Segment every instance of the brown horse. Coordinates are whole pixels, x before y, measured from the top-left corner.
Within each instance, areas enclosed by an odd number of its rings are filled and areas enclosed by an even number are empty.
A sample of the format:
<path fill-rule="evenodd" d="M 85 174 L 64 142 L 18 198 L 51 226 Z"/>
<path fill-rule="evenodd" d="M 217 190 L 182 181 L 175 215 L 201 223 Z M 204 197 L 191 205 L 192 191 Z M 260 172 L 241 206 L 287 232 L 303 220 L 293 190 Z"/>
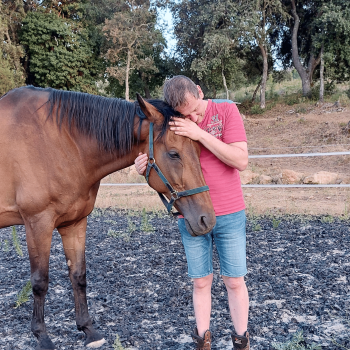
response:
<path fill-rule="evenodd" d="M 55 348 L 46 331 L 44 320 L 44 302 L 49 280 L 49 256 L 53 230 L 56 228 L 61 235 L 75 300 L 76 319 L 77 329 L 86 332 L 86 346 L 98 347 L 104 343 L 104 339 L 93 327 L 88 312 L 86 292 L 85 239 L 88 214 L 92 211 L 101 179 L 108 174 L 131 165 L 139 152 L 148 153 L 148 138 L 150 122 L 154 123 L 154 157 L 171 185 L 178 191 L 182 191 L 205 185 L 199 162 L 199 146 L 189 139 L 176 135 L 167 128 L 169 120 L 176 112 L 163 102 L 158 100 L 145 101 L 139 97 L 137 103 L 80 93 L 30 87 L 23 87 L 11 91 L 0 99 L 0 228 L 12 225 L 25 225 L 27 245 L 29 253 L 34 304 L 31 328 L 38 341 L 38 350 Z M 215 216 L 208 191 L 177 199 L 174 206 L 184 215 L 189 231 L 194 235 L 201 235 L 210 231 L 215 224 Z M 169 191 L 155 172 L 151 171 L 149 180 L 150 186 L 170 198 Z"/>

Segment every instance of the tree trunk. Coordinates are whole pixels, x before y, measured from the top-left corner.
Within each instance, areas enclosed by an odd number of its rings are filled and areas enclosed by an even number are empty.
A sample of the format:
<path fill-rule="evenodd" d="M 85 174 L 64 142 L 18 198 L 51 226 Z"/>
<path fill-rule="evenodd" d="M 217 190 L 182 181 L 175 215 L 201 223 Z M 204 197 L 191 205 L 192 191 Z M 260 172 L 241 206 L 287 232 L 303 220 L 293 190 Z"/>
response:
<path fill-rule="evenodd" d="M 129 78 L 130 66 L 131 56 L 130 49 L 128 49 L 127 58 L 126 74 L 125 83 L 125 100 L 128 101 L 129 101 Z"/>
<path fill-rule="evenodd" d="M 222 74 L 223 84 L 226 91 L 226 99 L 229 99 L 229 91 L 227 87 L 226 79 L 224 74 L 223 67 L 222 70 Z"/>
<path fill-rule="evenodd" d="M 324 102 L 324 46 L 322 43 L 321 52 L 321 56 L 320 73 L 320 93 L 319 100 L 320 102 Z"/>
<path fill-rule="evenodd" d="M 253 94 L 251 102 L 255 102 L 256 96 L 257 93 L 261 85 L 262 81 L 263 80 L 260 80 Z"/>
<path fill-rule="evenodd" d="M 267 75 L 268 71 L 268 63 L 267 50 L 264 46 L 263 44 L 259 44 L 259 48 L 260 48 L 263 59 L 263 73 L 261 81 L 260 98 L 260 108 L 264 109 L 266 106 L 266 100 L 265 102 L 266 94 Z"/>
<path fill-rule="evenodd" d="M 150 91 L 148 85 L 144 83 L 144 88 L 145 98 L 147 99 L 151 99 L 151 96 Z"/>
<path fill-rule="evenodd" d="M 292 13 L 294 20 L 294 25 L 292 35 L 292 57 L 293 63 L 300 76 L 302 83 L 303 95 L 306 96 L 310 95 L 311 91 L 311 81 L 310 77 L 308 73 L 302 65 L 302 64 L 299 57 L 298 50 L 297 37 L 300 21 L 299 17 L 296 11 L 296 9 L 295 0 L 291 0 L 292 8 Z"/>

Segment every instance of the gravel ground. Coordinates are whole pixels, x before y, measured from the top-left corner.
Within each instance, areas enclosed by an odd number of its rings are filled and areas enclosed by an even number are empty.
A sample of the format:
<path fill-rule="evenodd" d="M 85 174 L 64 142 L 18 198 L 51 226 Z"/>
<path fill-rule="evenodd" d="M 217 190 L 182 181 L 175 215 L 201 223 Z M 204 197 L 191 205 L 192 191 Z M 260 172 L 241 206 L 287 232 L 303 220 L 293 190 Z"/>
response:
<path fill-rule="evenodd" d="M 89 308 L 96 327 L 104 334 L 107 342 L 101 349 L 113 349 L 113 344 L 118 334 L 122 345 L 126 349 L 156 350 L 194 349 L 189 335 L 194 325 L 191 296 L 191 282 L 186 273 L 186 262 L 175 220 L 166 216 L 149 214 L 136 216 L 122 211 L 94 210 L 88 221 L 87 245 L 86 252 Z M 249 272 L 246 279 L 250 297 L 250 317 L 249 326 L 253 350 L 273 349 L 272 342 L 286 342 L 297 330 L 302 330 L 307 344 L 317 342 L 326 350 L 344 349 L 335 342 L 350 350 L 350 234 L 350 221 L 328 218 L 290 216 L 281 218 L 253 217 L 248 220 L 247 234 L 248 266 Z M 30 330 L 30 323 L 32 311 L 32 297 L 18 308 L 14 308 L 18 294 L 29 279 L 29 265 L 23 227 L 18 226 L 17 233 L 24 255 L 20 257 L 13 246 L 10 228 L 0 229 L 0 316 L 0 349 L 35 349 L 36 341 Z M 74 304 L 61 242 L 59 234 L 54 232 L 50 262 L 50 283 L 46 303 L 46 320 L 48 331 L 58 349 L 83 350 L 84 335 L 76 330 L 74 316 Z M 218 273 L 218 264 L 216 254 L 214 258 L 215 274 L 213 288 L 213 304 L 211 328 L 213 332 L 213 349 L 220 350 L 232 349 L 230 338 L 231 327 L 226 292 Z"/>

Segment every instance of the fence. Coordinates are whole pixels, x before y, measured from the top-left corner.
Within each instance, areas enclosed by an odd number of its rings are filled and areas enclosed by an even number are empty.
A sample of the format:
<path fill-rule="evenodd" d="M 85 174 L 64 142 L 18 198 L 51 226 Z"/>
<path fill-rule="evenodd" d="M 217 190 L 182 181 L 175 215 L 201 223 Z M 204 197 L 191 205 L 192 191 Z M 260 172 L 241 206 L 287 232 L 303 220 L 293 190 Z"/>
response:
<path fill-rule="evenodd" d="M 341 188 L 350 188 L 350 184 L 316 184 L 312 185 L 306 184 L 293 184 L 289 185 L 277 184 L 268 184 L 264 185 L 252 184 L 248 184 L 246 185 L 242 185 L 242 187 L 247 188 L 308 188 L 330 188 L 334 187 Z M 250 159 L 263 158 L 279 158 L 302 157 L 310 157 L 325 156 L 329 156 L 350 155 L 350 152 L 346 151 L 347 152 L 334 152 L 312 153 L 290 154 L 283 154 L 261 155 L 250 155 L 249 157 Z M 102 183 L 101 186 L 143 186 L 148 185 L 147 183 Z"/>

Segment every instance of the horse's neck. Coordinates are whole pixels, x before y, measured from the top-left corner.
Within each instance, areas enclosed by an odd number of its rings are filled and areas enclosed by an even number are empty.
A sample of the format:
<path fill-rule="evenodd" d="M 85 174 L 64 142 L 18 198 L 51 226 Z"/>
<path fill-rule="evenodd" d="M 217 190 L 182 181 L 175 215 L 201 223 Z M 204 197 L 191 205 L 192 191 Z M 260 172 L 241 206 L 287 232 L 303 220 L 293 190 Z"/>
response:
<path fill-rule="evenodd" d="M 116 152 L 111 153 L 100 149 L 92 154 L 89 160 L 89 173 L 91 174 L 93 183 L 99 181 L 104 177 L 114 172 L 125 168 L 131 166 L 138 155 L 139 151 L 139 147 L 135 145 L 134 146 L 131 151 L 125 155 L 121 155 Z"/>
<path fill-rule="evenodd" d="M 134 164 L 134 161 L 140 152 L 144 153 L 147 152 L 149 125 L 146 121 L 142 123 L 141 138 L 142 141 L 137 142 L 135 138 L 134 143 L 130 151 L 123 155 L 116 151 L 112 152 L 101 149 L 96 140 L 86 139 L 79 144 L 80 153 L 83 154 L 86 161 L 87 170 L 95 183 L 104 177 L 114 172 L 125 168 Z M 135 118 L 134 126 L 135 130 L 135 137 L 137 135 L 138 122 L 138 118 Z"/>

